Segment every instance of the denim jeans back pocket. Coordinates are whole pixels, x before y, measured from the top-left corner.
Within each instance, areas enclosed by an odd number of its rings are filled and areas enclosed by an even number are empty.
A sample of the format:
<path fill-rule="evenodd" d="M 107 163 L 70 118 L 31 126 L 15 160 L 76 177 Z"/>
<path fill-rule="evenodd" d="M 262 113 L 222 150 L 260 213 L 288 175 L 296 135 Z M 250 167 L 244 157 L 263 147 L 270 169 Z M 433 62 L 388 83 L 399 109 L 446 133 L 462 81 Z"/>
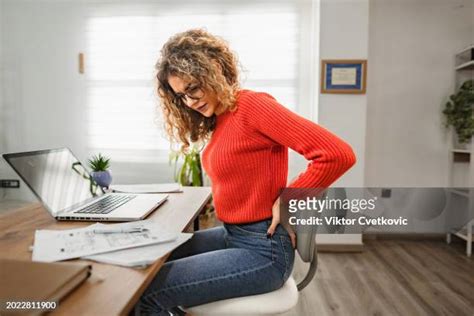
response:
<path fill-rule="evenodd" d="M 266 230 L 263 231 L 255 228 L 250 229 L 246 225 L 224 224 L 228 232 L 228 248 L 240 248 L 249 250 L 254 251 L 267 258 L 271 261 L 275 261 L 275 246 L 271 238 L 267 238 L 266 234 Z"/>

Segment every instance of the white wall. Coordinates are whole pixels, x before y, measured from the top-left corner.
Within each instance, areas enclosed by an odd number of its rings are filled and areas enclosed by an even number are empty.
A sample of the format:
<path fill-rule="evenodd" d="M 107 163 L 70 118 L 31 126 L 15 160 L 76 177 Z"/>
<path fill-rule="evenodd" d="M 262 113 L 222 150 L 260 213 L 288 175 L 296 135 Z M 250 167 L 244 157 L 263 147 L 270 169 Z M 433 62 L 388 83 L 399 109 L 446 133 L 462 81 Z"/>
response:
<path fill-rule="evenodd" d="M 336 185 L 345 186 L 447 186 L 448 146 L 440 112 L 446 98 L 454 89 L 453 55 L 462 48 L 474 42 L 474 2 L 470 0 L 447 1 L 437 0 L 321 0 L 320 17 L 320 59 L 368 59 L 368 86 L 366 95 L 335 95 L 321 94 L 319 100 L 319 123 L 344 138 L 353 146 L 358 159 L 357 164 Z"/>
<path fill-rule="evenodd" d="M 321 0 L 320 9 L 320 59 L 368 59 L 368 39 L 369 7 L 368 0 Z M 367 99 L 367 95 L 320 94 L 319 103 L 319 123 L 344 139 L 352 146 L 357 157 L 357 164 L 339 181 L 334 185 L 359 187 L 364 186 L 365 150 Z"/>
<path fill-rule="evenodd" d="M 320 59 L 367 59 L 368 55 L 369 0 L 321 0 L 320 7 Z M 351 145 L 357 157 L 357 164 L 338 181 L 333 185 L 348 187 L 364 187 L 365 149 L 367 106 L 367 95 L 354 95 L 320 94 L 319 101 L 319 123 L 344 139 Z M 331 244 L 362 245 L 362 234 L 340 234 L 336 235 L 318 234 L 317 239 L 318 244 L 333 245 Z"/>
<path fill-rule="evenodd" d="M 447 1 L 443 0 L 371 0 L 370 5 L 369 50 L 367 124 L 365 182 L 367 186 L 420 186 L 434 187 L 447 185 L 448 147 L 441 111 L 447 98 L 454 90 L 454 54 L 469 44 L 474 43 L 474 2 L 470 0 Z"/>
<path fill-rule="evenodd" d="M 0 0 L 0 153 L 2 153 L 4 149 L 4 120 L 3 93 L 3 47 L 2 43 L 3 33 L 3 19 L 2 15 L 3 11 L 3 0 Z M 0 176 L 1 174 L 1 164 L 0 166 Z M 0 193 L 0 198 L 1 196 L 1 191 Z"/>
<path fill-rule="evenodd" d="M 5 125 L 4 112 L 3 91 L 4 87 L 3 76 L 3 47 L 2 43 L 3 33 L 3 15 L 2 17 L 3 9 L 3 0 L 0 0 L 0 155 L 5 151 Z M 0 158 L 0 179 L 3 179 L 3 174 L 4 176 L 6 166 L 1 157 Z M 4 189 L 0 188 L 0 199 L 4 198 L 5 191 Z"/>
<path fill-rule="evenodd" d="M 348 95 L 320 95 L 320 122 L 347 140 L 354 147 L 358 160 L 357 165 L 337 184 L 345 186 L 387 187 L 404 186 L 434 187 L 447 185 L 448 145 L 442 121 L 441 110 L 447 97 L 454 91 L 454 54 L 467 45 L 474 43 L 474 2 L 467 0 L 448 1 L 442 0 L 321 0 L 321 59 L 368 58 L 368 87 L 366 96 Z M 425 223 L 429 229 L 446 227 L 444 213 Z M 318 243 L 348 243 L 337 236 L 318 235 Z M 413 224 L 418 222 L 414 213 L 403 214 L 399 208 L 392 210 L 407 217 L 411 226 L 408 230 L 414 230 Z M 350 238 L 350 243 L 357 243 L 359 238 L 355 235 Z"/>
<path fill-rule="evenodd" d="M 74 12 L 81 9 L 72 3 L 41 3 L 5 1 L 2 17 L 4 23 L 3 40 L 4 52 L 3 56 L 5 80 L 4 85 L 5 125 L 6 151 L 13 152 L 68 146 L 81 155 L 83 146 L 81 122 L 84 122 L 82 109 L 83 103 L 80 91 L 83 87 L 77 71 L 77 54 L 82 46 L 78 27 L 80 14 Z M 21 190 L 8 190 L 8 197 L 31 200 L 33 196 L 22 182 Z M 9 168 L 8 176 L 18 178 Z"/>

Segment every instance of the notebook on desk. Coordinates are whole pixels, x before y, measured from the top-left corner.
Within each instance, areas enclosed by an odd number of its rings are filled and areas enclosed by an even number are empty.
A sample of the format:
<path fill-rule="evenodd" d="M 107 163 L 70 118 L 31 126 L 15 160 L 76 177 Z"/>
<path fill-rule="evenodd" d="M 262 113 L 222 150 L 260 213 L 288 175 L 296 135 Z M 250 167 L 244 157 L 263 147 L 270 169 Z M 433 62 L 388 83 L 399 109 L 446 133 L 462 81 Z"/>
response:
<path fill-rule="evenodd" d="M 112 185 L 110 188 L 112 192 L 119 193 L 135 193 L 139 194 L 162 193 L 179 193 L 183 192 L 181 185 L 178 183 L 162 183 L 158 184 L 140 184 L 118 185 Z"/>
<path fill-rule="evenodd" d="M 0 259 L 0 278 L 1 282 L 0 291 L 0 300 L 2 303 L 0 309 L 0 315 L 8 314 L 7 311 L 15 312 L 22 311 L 18 309 L 12 309 L 6 310 L 5 302 L 40 302 L 57 302 L 55 306 L 48 304 L 30 310 L 38 312 L 42 310 L 53 309 L 59 301 L 83 282 L 91 275 L 91 265 L 84 263 L 48 263 L 25 261 L 6 259 Z"/>

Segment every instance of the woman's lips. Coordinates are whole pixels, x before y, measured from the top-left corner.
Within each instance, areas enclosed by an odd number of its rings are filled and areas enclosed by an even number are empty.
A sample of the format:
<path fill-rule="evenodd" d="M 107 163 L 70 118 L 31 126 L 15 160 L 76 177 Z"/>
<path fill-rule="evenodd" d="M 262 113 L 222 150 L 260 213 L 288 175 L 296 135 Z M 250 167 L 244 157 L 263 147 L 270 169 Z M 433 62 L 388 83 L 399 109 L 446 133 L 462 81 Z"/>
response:
<path fill-rule="evenodd" d="M 208 108 L 207 103 L 203 105 L 196 109 L 197 111 L 201 112 L 205 112 L 207 109 Z"/>

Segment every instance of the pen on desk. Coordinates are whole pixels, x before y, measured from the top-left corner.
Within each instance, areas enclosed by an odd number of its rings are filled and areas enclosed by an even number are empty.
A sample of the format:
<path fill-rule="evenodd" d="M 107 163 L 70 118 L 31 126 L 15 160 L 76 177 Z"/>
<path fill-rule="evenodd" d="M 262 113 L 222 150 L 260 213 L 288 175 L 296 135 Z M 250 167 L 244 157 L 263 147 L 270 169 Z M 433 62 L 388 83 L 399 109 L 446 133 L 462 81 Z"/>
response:
<path fill-rule="evenodd" d="M 149 229 L 142 227 L 135 227 L 115 228 L 107 228 L 103 227 L 105 228 L 96 228 L 92 230 L 94 233 L 99 234 L 119 233 L 123 233 L 140 232 L 146 231 Z"/>

